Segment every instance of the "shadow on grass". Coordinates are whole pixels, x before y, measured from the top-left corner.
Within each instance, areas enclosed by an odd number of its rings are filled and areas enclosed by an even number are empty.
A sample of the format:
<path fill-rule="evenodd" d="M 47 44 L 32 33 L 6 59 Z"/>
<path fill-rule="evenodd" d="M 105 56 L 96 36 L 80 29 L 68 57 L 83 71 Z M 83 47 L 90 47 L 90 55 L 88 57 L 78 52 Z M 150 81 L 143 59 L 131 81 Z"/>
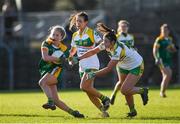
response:
<path fill-rule="evenodd" d="M 143 121 L 144 119 L 144 121 L 153 120 L 162 120 L 163 121 L 168 120 L 179 121 L 180 119 L 180 117 L 176 116 L 172 117 L 139 117 L 141 118 L 136 117 L 132 118 L 124 117 L 110 117 L 106 119 L 108 119 L 123 120 L 139 120 Z M 87 117 L 86 120 L 103 120 L 107 118 L 95 117 Z"/>
<path fill-rule="evenodd" d="M 139 120 L 180 120 L 180 116 L 176 116 L 172 117 L 173 116 L 168 116 L 166 117 L 146 117 L 136 118 Z"/>
<path fill-rule="evenodd" d="M 12 116 L 16 116 L 19 117 L 17 116 L 22 117 L 56 117 L 67 118 L 63 116 L 51 115 L 43 115 L 29 114 L 0 114 L 0 117 L 5 116 L 10 116 L 8 117 Z"/>

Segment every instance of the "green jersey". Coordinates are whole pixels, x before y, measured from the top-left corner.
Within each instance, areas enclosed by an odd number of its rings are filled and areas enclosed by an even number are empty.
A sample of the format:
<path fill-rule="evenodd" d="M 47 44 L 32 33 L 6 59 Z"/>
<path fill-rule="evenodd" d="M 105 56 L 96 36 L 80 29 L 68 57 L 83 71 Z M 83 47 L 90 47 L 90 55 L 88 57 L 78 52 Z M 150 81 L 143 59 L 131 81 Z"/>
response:
<path fill-rule="evenodd" d="M 57 47 L 52 44 L 52 40 L 50 39 L 48 39 L 42 43 L 41 49 L 47 49 L 48 53 L 48 55 L 53 56 L 55 52 L 61 53 L 60 54 L 59 59 L 60 60 L 56 63 L 45 61 L 41 58 L 40 62 L 39 63 L 39 71 L 41 75 L 42 76 L 43 76 L 47 73 L 50 73 L 54 75 L 58 78 L 60 74 L 60 73 L 62 70 L 62 59 L 63 57 L 68 58 L 69 56 L 69 52 L 67 48 L 64 44 L 60 43 L 58 47 Z M 57 73 L 58 71 L 58 75 Z"/>
<path fill-rule="evenodd" d="M 173 46 L 172 39 L 171 37 L 163 38 L 165 37 L 160 36 L 158 37 L 157 38 L 154 44 L 155 45 L 153 46 L 158 48 L 157 55 L 157 57 L 161 58 L 163 62 L 163 64 L 171 65 L 172 53 L 173 52 L 170 52 L 169 48 L 171 48 Z"/>

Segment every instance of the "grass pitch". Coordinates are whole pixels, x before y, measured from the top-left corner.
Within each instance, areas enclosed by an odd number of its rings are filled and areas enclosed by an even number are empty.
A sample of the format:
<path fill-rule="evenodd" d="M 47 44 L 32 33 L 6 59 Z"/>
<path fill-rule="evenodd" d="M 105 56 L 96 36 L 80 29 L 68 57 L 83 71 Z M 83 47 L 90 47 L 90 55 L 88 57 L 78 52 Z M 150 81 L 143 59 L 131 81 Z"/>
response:
<path fill-rule="evenodd" d="M 168 98 L 159 98 L 159 90 L 153 89 L 152 91 L 150 88 L 149 95 L 149 102 L 147 106 L 143 106 L 141 100 L 140 95 L 135 95 L 135 104 L 138 114 L 135 118 L 130 119 L 126 118 L 126 113 L 128 112 L 128 108 L 125 104 L 125 98 L 118 92 L 117 98 L 114 105 L 110 107 L 109 111 L 110 117 L 108 118 L 102 118 L 99 113 L 100 113 L 90 101 L 86 95 L 86 94 L 79 90 L 67 90 L 59 91 L 59 95 L 62 100 L 74 109 L 76 109 L 83 113 L 87 117 L 84 119 L 80 119 L 74 118 L 70 115 L 58 109 L 54 111 L 42 109 L 41 105 L 46 102 L 46 97 L 42 92 L 38 91 L 30 91 L 26 92 L 22 91 L 10 92 L 11 93 L 5 92 L 0 92 L 0 123 L 176 123 L 180 122 L 180 89 L 169 89 L 167 92 Z M 103 93 L 110 96 L 112 90 L 99 90 Z"/>

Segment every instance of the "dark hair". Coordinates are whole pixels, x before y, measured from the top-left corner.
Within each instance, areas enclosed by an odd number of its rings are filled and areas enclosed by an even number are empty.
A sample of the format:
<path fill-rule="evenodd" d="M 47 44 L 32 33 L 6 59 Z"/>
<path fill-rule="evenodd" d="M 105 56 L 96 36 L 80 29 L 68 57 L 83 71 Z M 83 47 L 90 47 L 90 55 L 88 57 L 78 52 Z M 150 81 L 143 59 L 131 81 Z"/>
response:
<path fill-rule="evenodd" d="M 78 12 L 80 13 L 72 14 L 69 19 L 70 23 L 69 29 L 71 30 L 74 25 L 75 27 L 76 20 L 77 15 L 78 16 L 83 17 L 84 21 L 88 21 L 89 19 L 88 18 L 88 14 L 85 12 Z"/>
<path fill-rule="evenodd" d="M 112 29 L 111 29 L 102 23 L 98 23 L 97 25 L 97 29 L 101 34 L 102 32 L 103 36 L 110 40 L 110 42 L 116 42 L 117 38 L 114 30 Z"/>

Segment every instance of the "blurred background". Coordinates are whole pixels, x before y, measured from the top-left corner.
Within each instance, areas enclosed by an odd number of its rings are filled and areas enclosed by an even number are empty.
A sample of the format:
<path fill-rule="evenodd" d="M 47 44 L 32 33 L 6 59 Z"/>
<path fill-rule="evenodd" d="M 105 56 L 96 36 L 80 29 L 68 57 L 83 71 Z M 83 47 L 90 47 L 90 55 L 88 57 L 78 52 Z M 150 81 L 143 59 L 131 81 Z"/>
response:
<path fill-rule="evenodd" d="M 70 49 L 71 38 L 72 32 L 68 31 L 69 16 L 76 11 L 86 11 L 90 17 L 89 26 L 94 28 L 96 23 L 101 21 L 117 31 L 117 24 L 119 20 L 124 19 L 130 22 L 130 33 L 134 34 L 135 38 L 135 45 L 138 49 L 139 53 L 143 56 L 145 64 L 145 71 L 143 76 L 138 85 L 151 86 L 159 86 L 161 81 L 161 75 L 159 70 L 154 61 L 152 53 L 152 49 L 155 39 L 159 34 L 160 26 L 164 23 L 170 24 L 171 30 L 171 34 L 177 47 L 180 46 L 180 0 L 1 0 L 0 3 L 1 10 L 0 11 L 0 90 L 29 89 L 39 89 L 38 80 L 40 79 L 40 75 L 38 71 L 38 63 L 41 57 L 40 48 L 42 41 L 46 39 L 49 27 L 57 24 L 65 27 L 68 35 L 64 42 Z M 63 80 L 58 84 L 60 88 L 78 88 L 80 81 L 78 70 L 78 64 L 74 67 L 65 69 L 63 75 Z M 117 80 L 116 72 L 115 70 L 105 76 L 96 79 L 95 86 L 105 88 L 113 88 Z M 178 86 L 180 82 L 179 72 L 180 74 L 180 53 L 179 51 L 174 54 L 173 61 L 173 77 L 170 85 Z M 103 59 L 108 55 L 104 52 L 98 54 L 101 64 L 101 68 L 105 67 L 110 59 Z"/>

